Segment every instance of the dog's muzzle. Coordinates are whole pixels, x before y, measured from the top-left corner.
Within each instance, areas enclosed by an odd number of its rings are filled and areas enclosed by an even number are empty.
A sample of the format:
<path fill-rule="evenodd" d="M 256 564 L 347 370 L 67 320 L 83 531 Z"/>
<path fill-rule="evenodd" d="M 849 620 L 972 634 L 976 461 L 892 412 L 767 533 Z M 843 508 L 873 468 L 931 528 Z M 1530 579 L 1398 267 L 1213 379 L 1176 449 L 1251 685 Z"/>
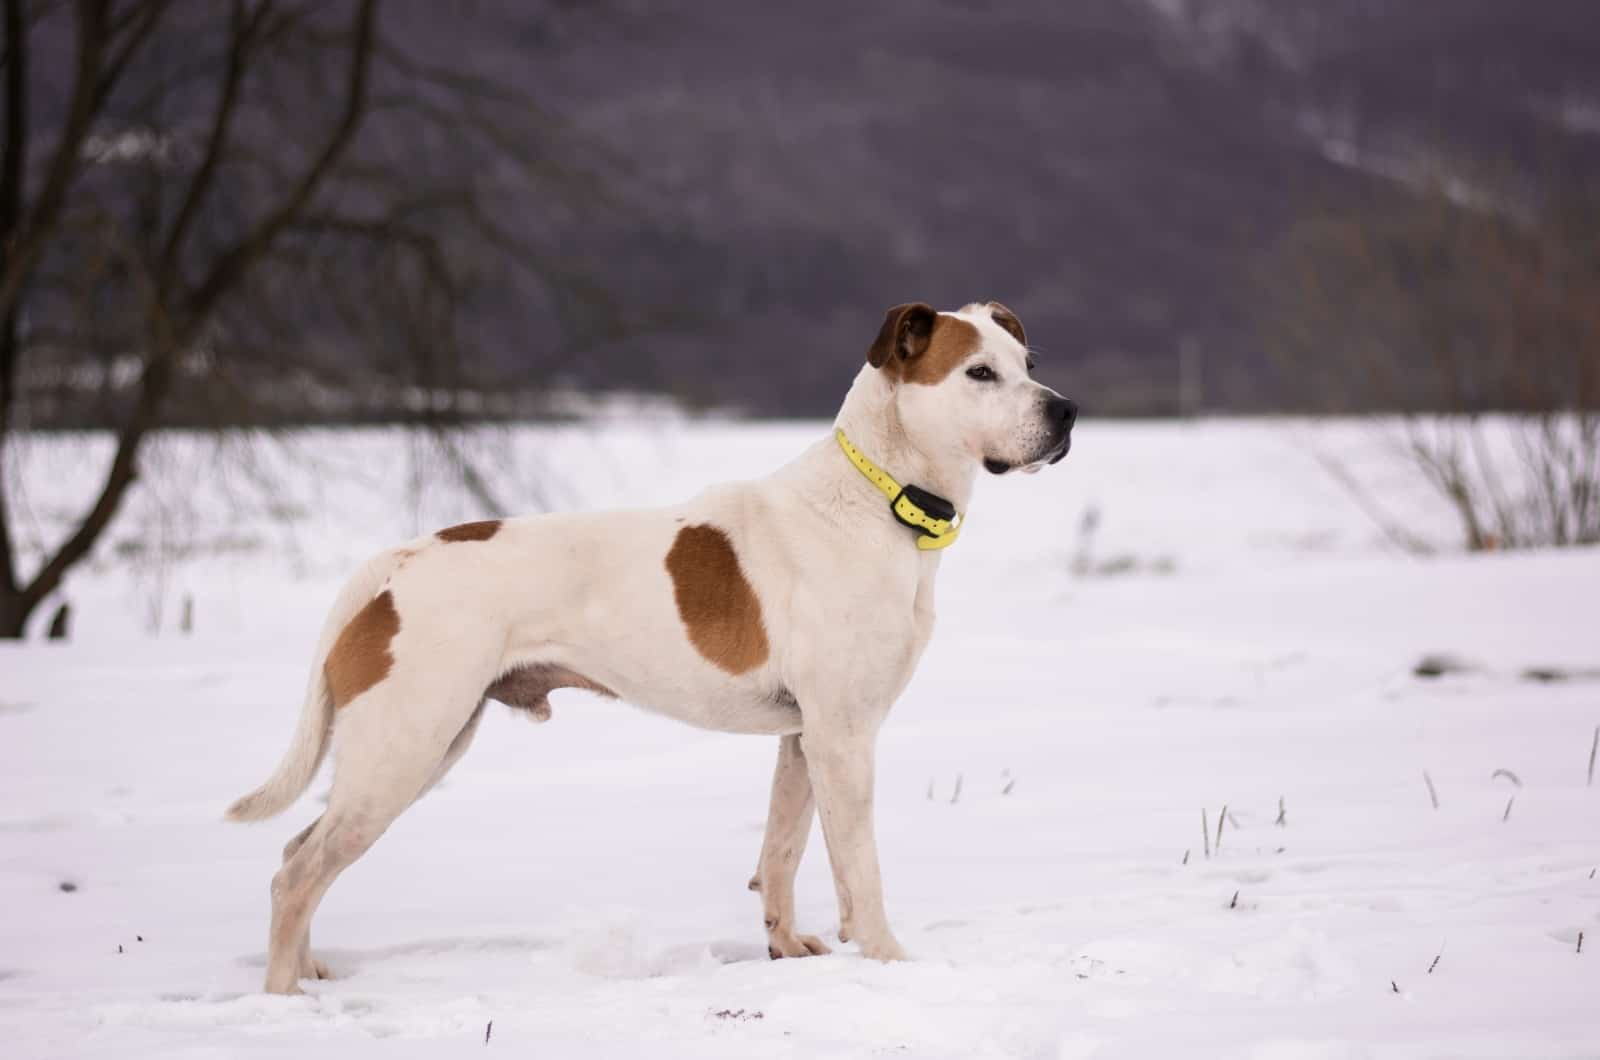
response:
<path fill-rule="evenodd" d="M 1056 440 L 1043 459 L 1047 463 L 1052 465 L 1058 462 L 1066 456 L 1071 446 L 1071 431 L 1075 423 L 1078 412 L 1076 403 L 1064 397 L 1054 396 L 1046 403 L 1045 416 L 1055 432 Z"/>
<path fill-rule="evenodd" d="M 1046 401 L 1043 411 L 1049 431 L 1050 443 L 1035 458 L 1020 466 L 993 458 L 984 458 L 983 465 L 991 474 L 1002 475 L 1019 466 L 1026 472 L 1035 472 L 1046 464 L 1055 464 L 1066 456 L 1071 446 L 1071 431 L 1076 420 L 1078 409 L 1075 402 L 1055 394 Z"/>

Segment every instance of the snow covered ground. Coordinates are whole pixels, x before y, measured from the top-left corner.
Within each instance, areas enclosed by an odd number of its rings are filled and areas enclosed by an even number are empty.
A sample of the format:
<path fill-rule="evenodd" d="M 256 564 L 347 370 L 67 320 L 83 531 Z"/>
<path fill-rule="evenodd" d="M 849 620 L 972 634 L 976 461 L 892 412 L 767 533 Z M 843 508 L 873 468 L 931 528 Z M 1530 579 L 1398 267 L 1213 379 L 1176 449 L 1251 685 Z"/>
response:
<path fill-rule="evenodd" d="M 297 999 L 261 996 L 268 885 L 282 842 L 315 814 L 314 794 L 278 821 L 249 827 L 221 823 L 221 808 L 264 777 L 287 744 L 317 623 L 348 564 L 379 545 L 482 513 L 462 491 L 412 471 L 413 442 L 395 432 L 308 432 L 243 460 L 190 439 L 171 439 L 94 567 L 73 580 L 74 641 L 0 647 L 0 1055 L 15 1057 L 267 1056 L 1042 1057 L 1600 1057 L 1600 789 L 1585 784 L 1600 683 L 1527 681 L 1528 666 L 1600 667 L 1600 552 L 1410 558 L 1394 552 L 1315 463 L 1313 447 L 1337 453 L 1442 540 L 1451 522 L 1361 425 L 1215 421 L 1195 424 L 1083 424 L 1071 458 L 1038 476 L 983 481 L 964 540 L 946 556 L 938 633 L 880 742 L 879 828 L 890 915 L 915 961 L 891 966 L 862 960 L 848 944 L 822 959 L 767 961 L 757 898 L 745 890 L 760 841 L 774 741 L 699 732 L 576 692 L 558 693 L 546 727 L 494 710 L 467 760 L 336 884 L 317 918 L 313 942 L 338 976 Z M 749 426 L 657 422 L 488 433 L 473 443 L 506 503 L 647 504 L 775 465 L 825 428 L 819 424 Z M 87 492 L 102 442 L 52 438 L 27 447 L 25 534 L 55 534 Z M 815 836 L 798 884 L 800 928 L 826 934 L 838 924 L 820 837 Z M 1441 651 L 1476 664 L 1473 672 L 1426 681 L 1410 673 L 1422 655 Z M 1084 512 L 1093 508 L 1099 525 L 1084 549 Z M 188 597 L 195 632 L 179 632 Z"/>

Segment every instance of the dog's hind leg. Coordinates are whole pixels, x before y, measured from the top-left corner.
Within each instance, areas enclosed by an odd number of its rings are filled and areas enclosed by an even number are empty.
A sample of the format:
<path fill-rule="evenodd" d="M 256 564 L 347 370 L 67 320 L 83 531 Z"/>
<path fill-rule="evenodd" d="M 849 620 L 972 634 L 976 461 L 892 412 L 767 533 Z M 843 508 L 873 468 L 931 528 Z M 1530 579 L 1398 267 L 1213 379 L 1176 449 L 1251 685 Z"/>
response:
<path fill-rule="evenodd" d="M 310 920 L 319 901 L 338 874 L 368 849 L 392 820 L 394 815 L 341 812 L 331 808 L 312 833 L 272 880 L 272 911 L 265 990 L 270 993 L 300 994 L 299 979 L 318 972 L 307 945 Z"/>
<path fill-rule="evenodd" d="M 437 785 L 469 748 L 484 710 L 484 703 L 480 705 L 452 741 L 434 774 L 416 798 L 420 798 Z M 321 815 L 288 841 L 283 849 L 282 859 L 285 864 L 304 843 L 321 820 Z"/>
<path fill-rule="evenodd" d="M 325 969 L 310 956 L 309 927 L 317 906 L 338 875 L 371 847 L 395 819 L 447 770 L 446 756 L 460 757 L 470 739 L 478 702 L 477 695 L 439 710 L 437 717 L 456 719 L 448 729 L 440 725 L 413 727 L 404 724 L 409 698 L 433 692 L 412 682 L 391 679 L 376 687 L 346 708 L 335 753 L 336 767 L 327 810 L 312 827 L 285 850 L 290 855 L 272 881 L 272 911 L 265 990 L 274 993 L 299 993 L 298 979 L 325 976 Z M 396 730 L 409 733 L 410 739 L 395 739 Z"/>
<path fill-rule="evenodd" d="M 481 702 L 450 744 L 441 760 L 424 786 L 411 801 L 415 802 L 437 785 L 469 748 L 485 707 Z M 310 917 L 307 915 L 298 946 L 297 977 L 301 979 L 327 979 L 332 977 L 326 964 L 312 956 L 309 937 Z M 311 836 L 325 818 L 319 817 L 289 841 L 283 850 L 283 862 L 285 867 Z"/>
<path fill-rule="evenodd" d="M 480 701 L 477 707 L 453 739 L 431 777 L 417 794 L 413 802 L 423 797 L 437 785 L 469 749 L 486 707 L 486 701 Z"/>
<path fill-rule="evenodd" d="M 309 929 L 302 936 L 298 949 L 299 955 L 296 962 L 298 967 L 298 977 L 302 979 L 310 978 L 323 979 L 331 978 L 331 974 L 325 964 L 312 958 L 309 947 Z M 322 822 L 324 817 L 320 816 L 290 839 L 283 849 L 282 863 L 285 867 Z"/>
<path fill-rule="evenodd" d="M 309 918 L 306 927 L 302 932 L 297 948 L 298 955 L 295 960 L 298 979 L 327 979 L 332 977 L 328 968 L 324 963 L 313 958 L 310 951 L 309 938 Z M 288 841 L 283 850 L 282 864 L 284 868 L 304 846 L 318 826 L 322 824 L 325 814 L 317 818 Z"/>
<path fill-rule="evenodd" d="M 812 789 L 799 734 L 781 736 L 778 758 L 773 780 L 768 822 L 756 875 L 751 886 L 761 894 L 769 954 L 773 959 L 829 953 L 829 948 L 814 936 L 796 935 L 794 928 L 794 882 L 797 869 L 805 848 L 814 814 Z"/>
<path fill-rule="evenodd" d="M 286 865 L 308 838 L 323 818 L 320 816 L 303 829 L 287 842 L 283 849 L 282 858 L 282 863 Z"/>

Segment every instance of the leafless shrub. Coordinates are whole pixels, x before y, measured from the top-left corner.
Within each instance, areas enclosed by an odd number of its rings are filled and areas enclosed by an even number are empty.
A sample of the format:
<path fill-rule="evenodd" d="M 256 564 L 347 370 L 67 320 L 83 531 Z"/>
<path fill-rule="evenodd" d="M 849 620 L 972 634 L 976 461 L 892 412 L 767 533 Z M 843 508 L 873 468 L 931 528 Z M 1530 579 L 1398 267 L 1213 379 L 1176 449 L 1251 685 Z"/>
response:
<path fill-rule="evenodd" d="M 1424 191 L 1313 214 L 1294 225 L 1260 262 L 1260 310 L 1264 340 L 1310 401 L 1324 409 L 1398 413 L 1397 427 L 1386 432 L 1393 445 L 1455 514 L 1466 548 L 1477 550 L 1600 543 L 1600 253 L 1600 195 L 1552 178 L 1532 194 L 1506 181 L 1502 193 L 1464 204 L 1444 175 Z M 1393 541 L 1414 552 L 1428 547 L 1422 538 L 1375 502 L 1370 490 L 1335 457 L 1322 458 Z"/>

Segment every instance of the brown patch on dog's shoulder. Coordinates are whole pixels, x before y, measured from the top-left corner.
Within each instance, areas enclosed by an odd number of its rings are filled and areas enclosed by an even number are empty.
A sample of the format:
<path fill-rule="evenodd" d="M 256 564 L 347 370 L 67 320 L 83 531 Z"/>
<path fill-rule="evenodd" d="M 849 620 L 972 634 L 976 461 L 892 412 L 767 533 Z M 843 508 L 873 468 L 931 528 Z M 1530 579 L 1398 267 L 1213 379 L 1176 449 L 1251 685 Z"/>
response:
<path fill-rule="evenodd" d="M 501 676 L 485 690 L 484 696 L 515 708 L 529 711 L 535 721 L 549 720 L 551 713 L 547 698 L 549 693 L 558 688 L 580 688 L 612 698 L 617 698 L 612 690 L 568 668 L 554 664 L 537 663 L 518 667 Z"/>
<path fill-rule="evenodd" d="M 488 540 L 496 534 L 501 526 L 501 520 L 496 519 L 464 523 L 437 531 L 435 536 L 441 541 L 450 542 L 479 542 Z"/>
<path fill-rule="evenodd" d="M 713 525 L 688 525 L 679 530 L 664 562 L 672 581 L 678 610 L 692 643 L 704 658 L 730 674 L 742 674 L 766 662 L 770 650 L 759 601 L 742 570 L 728 534 Z"/>
<path fill-rule="evenodd" d="M 324 664 L 324 672 L 335 708 L 343 707 L 359 695 L 387 677 L 395 661 L 390 646 L 401 625 L 391 591 L 385 590 L 365 605 L 346 625 L 335 642 Z"/>
<path fill-rule="evenodd" d="M 936 319 L 926 351 L 901 363 L 899 377 L 903 382 L 926 385 L 933 385 L 941 382 L 965 360 L 981 346 L 981 337 L 976 326 L 969 321 L 947 314 L 941 314 Z"/>

